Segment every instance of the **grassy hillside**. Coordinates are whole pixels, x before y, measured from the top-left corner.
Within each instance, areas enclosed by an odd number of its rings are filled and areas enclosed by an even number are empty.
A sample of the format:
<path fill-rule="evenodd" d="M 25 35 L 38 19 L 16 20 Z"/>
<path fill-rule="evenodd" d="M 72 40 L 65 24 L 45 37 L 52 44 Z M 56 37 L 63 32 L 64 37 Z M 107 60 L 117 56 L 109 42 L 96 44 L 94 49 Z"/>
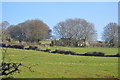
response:
<path fill-rule="evenodd" d="M 118 52 L 118 48 L 109 48 L 95 47 L 82 47 L 84 48 L 80 47 L 68 47 L 54 46 L 51 47 L 49 46 L 44 47 L 46 46 L 39 46 L 40 49 L 47 49 L 45 48 L 50 49 L 53 51 L 56 49 L 66 50 L 75 51 L 77 53 L 83 54 L 87 52 L 91 52 L 95 51 L 102 52 L 106 53 L 106 55 L 111 55 L 119 53 Z"/>
<path fill-rule="evenodd" d="M 8 62 L 11 58 L 11 62 L 20 62 L 21 58 L 22 59 L 21 63 L 27 66 L 29 66 L 36 65 L 32 67 L 33 72 L 30 72 L 27 68 L 20 66 L 21 73 L 15 73 L 13 76 L 16 78 L 105 78 L 118 77 L 118 63 L 118 58 L 116 57 L 101 57 L 83 56 L 79 56 L 67 55 L 57 54 L 47 53 L 39 51 L 30 50 L 10 49 L 10 48 L 7 50 L 6 57 L 5 61 Z M 72 48 L 64 47 L 66 48 L 60 47 L 50 47 L 48 48 L 54 49 L 58 48 L 62 49 L 66 49 L 75 50 L 73 51 L 84 53 L 82 52 L 90 51 L 89 48 Z M 116 53 L 117 50 L 116 49 L 112 50 L 109 48 L 104 49 L 101 50 L 104 51 L 110 54 L 112 54 Z M 91 48 L 91 52 L 93 50 L 100 50 L 102 49 L 96 48 Z M 3 77 L 5 77 L 4 75 Z"/>

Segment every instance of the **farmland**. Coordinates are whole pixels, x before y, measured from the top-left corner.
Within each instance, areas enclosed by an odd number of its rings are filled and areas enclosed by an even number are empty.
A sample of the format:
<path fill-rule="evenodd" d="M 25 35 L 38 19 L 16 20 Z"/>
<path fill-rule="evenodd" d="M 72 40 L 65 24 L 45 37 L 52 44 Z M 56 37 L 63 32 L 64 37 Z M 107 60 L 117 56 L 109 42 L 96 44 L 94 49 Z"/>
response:
<path fill-rule="evenodd" d="M 10 62 L 10 58 L 11 60 L 11 62 L 15 62 L 17 63 L 21 62 L 23 64 L 27 66 L 31 66 L 32 72 L 27 69 L 26 67 L 20 66 L 20 68 L 21 72 L 19 73 L 15 72 L 13 75 L 14 78 L 117 78 L 118 76 L 118 63 L 119 65 L 118 58 L 116 57 L 103 57 L 85 56 L 67 55 L 58 54 L 54 54 L 46 52 L 31 50 L 17 49 L 7 48 L 7 50 L 5 62 Z M 44 49 L 49 49 L 53 50 L 57 49 L 68 50 L 74 51 L 81 54 L 82 53 L 88 52 L 91 51 L 99 51 L 104 52 L 107 54 L 115 54 L 119 51 L 118 50 L 117 48 L 92 48 L 88 47 L 84 48 L 76 47 L 59 47 L 61 46 L 54 47 L 56 46 L 51 47 L 47 46 L 48 47 L 40 46 L 39 47 L 39 48 Z M 5 77 L 4 75 L 3 77 Z"/>
<path fill-rule="evenodd" d="M 40 79 L 46 78 L 46 80 L 49 78 L 54 79 L 52 78 L 57 78 L 61 79 L 65 78 L 71 79 L 76 78 L 80 79 L 80 78 L 84 79 L 88 78 L 88 80 L 94 80 L 89 78 L 95 78 L 95 80 L 99 78 L 103 79 L 107 78 L 111 78 L 111 80 L 117 80 L 120 78 L 118 66 L 120 64 L 119 60 L 120 56 L 120 52 L 117 49 L 120 48 L 120 37 L 119 39 L 120 31 L 120 26 L 118 23 L 118 19 L 116 14 L 118 14 L 118 2 L 109 3 L 97 2 L 94 3 L 90 2 L 84 3 L 77 1 L 73 2 L 65 1 L 65 3 L 62 1 L 56 2 L 34 2 L 32 3 L 28 1 L 24 3 L 23 2 L 15 3 L 17 2 L 8 3 L 4 3 L 4 0 L 2 6 L 3 10 L 3 18 L 0 23 L 0 64 L 1 62 L 0 69 L 0 77 L 6 80 L 23 79 L 23 80 L 28 79 L 34 80 L 36 78 Z M 112 79 L 116 77 L 118 79 Z"/>

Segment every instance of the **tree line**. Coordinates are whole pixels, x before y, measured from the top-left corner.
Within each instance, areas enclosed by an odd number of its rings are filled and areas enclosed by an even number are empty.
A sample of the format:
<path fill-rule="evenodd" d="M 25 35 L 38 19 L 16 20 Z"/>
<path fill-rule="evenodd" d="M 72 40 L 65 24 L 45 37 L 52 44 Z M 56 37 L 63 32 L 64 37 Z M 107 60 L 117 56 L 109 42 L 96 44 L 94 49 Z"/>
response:
<path fill-rule="evenodd" d="M 97 30 L 96 32 L 94 24 L 91 23 L 84 19 L 77 18 L 75 19 L 67 19 L 58 23 L 53 27 L 53 31 L 51 30 L 47 24 L 40 20 L 36 19 L 32 20 L 28 20 L 24 22 L 20 23 L 16 25 L 10 25 L 9 22 L 5 21 L 3 21 L 0 25 L 0 32 L 1 32 L 0 36 L 2 41 L 7 41 L 12 42 L 10 41 L 15 40 L 21 42 L 23 41 L 28 42 L 38 42 L 46 39 L 50 39 L 50 37 L 53 37 L 52 33 L 52 31 L 55 35 L 54 37 L 56 37 L 60 39 L 62 38 L 66 38 L 80 40 L 84 40 L 84 42 L 96 41 L 97 39 Z M 119 24 L 112 22 L 111 22 L 105 26 L 102 35 L 102 40 L 107 43 L 108 43 L 108 46 L 118 46 L 119 40 L 120 40 L 119 36 L 120 32 L 120 26 L 117 25 Z"/>
<path fill-rule="evenodd" d="M 35 19 L 37 20 L 28 20 L 24 22 L 20 23 L 16 25 L 8 25 L 10 24 L 6 21 L 2 22 L 1 25 L 2 29 L 1 27 L 2 31 L 2 36 L 1 34 L 2 38 L 2 41 L 8 41 L 15 40 L 21 42 L 21 41 L 32 42 L 38 42 L 44 39 L 48 39 L 50 36 L 51 31 L 48 26 L 47 24 L 46 24 L 42 21 Z"/>

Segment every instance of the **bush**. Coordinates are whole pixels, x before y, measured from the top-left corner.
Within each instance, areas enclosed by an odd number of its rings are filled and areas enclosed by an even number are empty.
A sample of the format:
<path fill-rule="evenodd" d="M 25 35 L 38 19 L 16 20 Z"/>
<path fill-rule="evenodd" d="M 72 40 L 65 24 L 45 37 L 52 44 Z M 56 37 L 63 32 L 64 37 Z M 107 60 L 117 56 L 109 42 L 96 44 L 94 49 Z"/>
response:
<path fill-rule="evenodd" d="M 104 56 L 106 54 L 102 52 L 88 52 L 84 54 L 87 56 Z"/>
<path fill-rule="evenodd" d="M 114 56 L 119 57 L 120 57 L 120 53 L 118 53 Z"/>
<path fill-rule="evenodd" d="M 39 48 L 36 46 L 29 46 L 29 49 L 33 50 L 37 50 Z"/>
<path fill-rule="evenodd" d="M 30 47 L 24 49 L 31 50 L 39 50 L 37 46 L 28 46 Z"/>
<path fill-rule="evenodd" d="M 20 49 L 24 49 L 24 45 L 13 45 L 13 48 Z"/>
<path fill-rule="evenodd" d="M 52 49 L 48 49 L 44 50 L 40 50 L 46 52 L 50 52 L 51 50 Z"/>
<path fill-rule="evenodd" d="M 1 42 L 0 47 L 6 47 L 6 44 L 2 43 Z"/>
<path fill-rule="evenodd" d="M 65 54 L 68 55 L 66 54 L 74 55 L 76 53 L 72 51 L 59 50 L 56 50 L 51 52 L 54 53 Z"/>

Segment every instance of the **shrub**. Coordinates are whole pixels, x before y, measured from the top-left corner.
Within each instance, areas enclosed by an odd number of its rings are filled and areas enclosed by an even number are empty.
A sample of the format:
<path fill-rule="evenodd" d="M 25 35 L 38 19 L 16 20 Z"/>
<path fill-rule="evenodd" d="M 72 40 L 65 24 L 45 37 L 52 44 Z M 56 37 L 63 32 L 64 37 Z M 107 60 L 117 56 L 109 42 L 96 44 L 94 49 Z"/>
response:
<path fill-rule="evenodd" d="M 72 51 L 59 50 L 56 50 L 51 52 L 54 53 L 65 54 L 68 55 L 66 54 L 74 55 L 76 53 Z"/>
<path fill-rule="evenodd" d="M 37 50 L 39 48 L 36 46 L 29 46 L 29 49 L 33 50 Z"/>
<path fill-rule="evenodd" d="M 102 52 L 88 52 L 84 54 L 87 56 L 104 56 L 106 54 Z"/>
<path fill-rule="evenodd" d="M 13 48 L 20 49 L 24 49 L 24 45 L 13 45 Z"/>
<path fill-rule="evenodd" d="M 119 57 L 120 57 L 120 53 L 118 53 L 114 56 Z"/>
<path fill-rule="evenodd" d="M 0 47 L 6 47 L 6 44 L 2 43 L 1 42 Z"/>

